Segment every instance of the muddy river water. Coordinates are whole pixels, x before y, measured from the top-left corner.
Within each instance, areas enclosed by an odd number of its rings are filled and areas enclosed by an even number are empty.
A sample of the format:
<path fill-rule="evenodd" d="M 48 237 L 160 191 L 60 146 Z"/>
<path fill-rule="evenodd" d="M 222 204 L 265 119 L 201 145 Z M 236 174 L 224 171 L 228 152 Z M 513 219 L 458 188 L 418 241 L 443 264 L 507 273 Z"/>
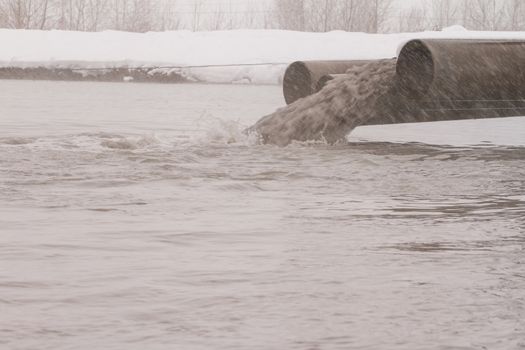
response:
<path fill-rule="evenodd" d="M 241 131 L 284 103 L 279 86 L 189 85 L 0 81 L 0 349 L 300 349 L 525 349 L 525 118 L 366 127 L 356 128 L 346 142 L 330 146 L 321 142 L 293 143 L 286 147 L 262 145 Z"/>

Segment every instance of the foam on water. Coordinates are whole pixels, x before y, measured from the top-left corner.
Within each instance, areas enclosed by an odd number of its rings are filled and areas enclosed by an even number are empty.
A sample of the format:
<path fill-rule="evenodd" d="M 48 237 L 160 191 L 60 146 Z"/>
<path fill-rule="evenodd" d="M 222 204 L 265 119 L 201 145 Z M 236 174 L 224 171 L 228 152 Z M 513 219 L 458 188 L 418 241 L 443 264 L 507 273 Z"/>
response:
<path fill-rule="evenodd" d="M 31 137 L 3 137 L 1 138 L 0 139 L 0 144 L 11 145 L 22 145 L 31 143 L 35 141 L 35 138 Z"/>
<path fill-rule="evenodd" d="M 209 113 L 205 113 L 199 120 L 197 125 L 204 133 L 193 138 L 192 141 L 196 143 L 205 144 L 230 144 L 255 145 L 260 143 L 259 135 L 253 132 L 244 132 L 246 126 L 238 120 L 229 120 L 216 117 Z"/>

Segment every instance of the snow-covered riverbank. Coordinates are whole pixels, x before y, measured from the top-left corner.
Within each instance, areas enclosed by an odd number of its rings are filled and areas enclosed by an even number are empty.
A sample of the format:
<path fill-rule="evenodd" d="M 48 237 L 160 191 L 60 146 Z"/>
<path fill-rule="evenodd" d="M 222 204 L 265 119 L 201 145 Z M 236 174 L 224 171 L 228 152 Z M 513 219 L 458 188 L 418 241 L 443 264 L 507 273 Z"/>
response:
<path fill-rule="evenodd" d="M 395 57 L 399 46 L 411 38 L 496 38 L 525 39 L 525 32 L 479 32 L 467 31 L 460 27 L 452 27 L 440 32 L 381 34 L 350 33 L 341 31 L 326 33 L 309 33 L 273 30 L 245 30 L 206 32 L 191 32 L 187 31 L 136 33 L 109 31 L 95 33 L 79 32 L 19 30 L 0 29 L 0 68 L 27 68 L 20 74 L 28 74 L 37 68 L 66 72 L 72 69 L 81 76 L 95 75 L 101 72 L 92 68 L 143 68 L 152 74 L 176 76 L 175 81 L 181 76 L 190 81 L 223 83 L 280 84 L 286 65 L 297 60 L 369 59 Z M 151 70 L 152 67 L 165 67 L 160 70 Z M 208 67 L 217 65 L 229 65 L 225 67 Z M 118 80 L 122 75 L 115 75 Z"/>

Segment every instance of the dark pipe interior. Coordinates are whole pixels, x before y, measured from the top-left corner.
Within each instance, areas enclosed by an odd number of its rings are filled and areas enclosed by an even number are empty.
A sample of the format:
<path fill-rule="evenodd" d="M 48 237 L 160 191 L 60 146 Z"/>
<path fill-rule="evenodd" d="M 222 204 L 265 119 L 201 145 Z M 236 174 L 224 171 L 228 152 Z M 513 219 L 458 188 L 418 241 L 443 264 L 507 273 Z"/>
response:
<path fill-rule="evenodd" d="M 410 98 L 421 98 L 427 93 L 434 79 L 434 62 L 431 51 L 421 40 L 414 40 L 407 43 L 402 49 L 399 55 L 396 68 L 399 92 L 403 95 Z"/>
<path fill-rule="evenodd" d="M 291 64 L 286 70 L 283 81 L 283 90 L 285 99 L 287 104 L 290 104 L 301 98 L 306 97 L 314 93 L 312 78 L 310 71 L 304 62 L 299 61 Z"/>

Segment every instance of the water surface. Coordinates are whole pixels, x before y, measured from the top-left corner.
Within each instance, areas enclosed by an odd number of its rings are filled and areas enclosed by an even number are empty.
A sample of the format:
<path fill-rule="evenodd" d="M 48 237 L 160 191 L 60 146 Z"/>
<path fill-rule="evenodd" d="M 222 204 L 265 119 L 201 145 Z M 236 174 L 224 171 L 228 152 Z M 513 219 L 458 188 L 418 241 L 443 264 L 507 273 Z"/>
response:
<path fill-rule="evenodd" d="M 525 118 L 356 128 L 347 143 L 330 146 L 320 143 L 296 143 L 284 148 L 262 145 L 242 135 L 242 130 L 284 103 L 278 86 L 177 85 L 0 81 L 0 348 L 13 349 L 379 349 L 524 349 L 525 341 Z"/>

